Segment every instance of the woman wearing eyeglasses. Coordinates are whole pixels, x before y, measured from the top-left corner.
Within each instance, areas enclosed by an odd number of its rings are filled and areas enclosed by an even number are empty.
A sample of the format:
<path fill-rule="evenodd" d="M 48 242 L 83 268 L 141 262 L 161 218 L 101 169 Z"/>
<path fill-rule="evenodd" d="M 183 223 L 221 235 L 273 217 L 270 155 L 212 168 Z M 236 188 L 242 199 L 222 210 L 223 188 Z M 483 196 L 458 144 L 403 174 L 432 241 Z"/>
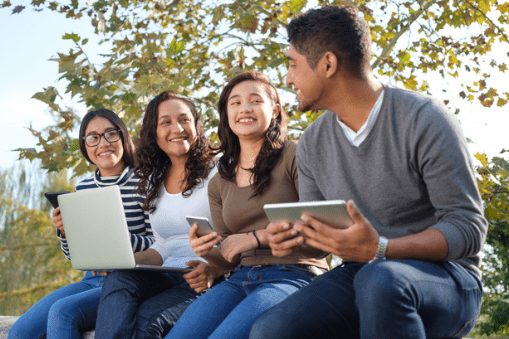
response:
<path fill-rule="evenodd" d="M 154 241 L 153 233 L 150 224 L 148 214 L 143 211 L 143 199 L 137 192 L 137 184 L 139 180 L 134 174 L 135 158 L 133 143 L 125 125 L 115 113 L 106 109 L 99 109 L 86 114 L 80 126 L 79 137 L 80 149 L 85 159 L 97 167 L 93 176 L 80 182 L 76 187 L 76 191 L 114 185 L 118 185 L 120 189 L 128 226 L 130 233 L 133 252 L 145 251 Z M 75 283 L 62 287 L 43 298 L 24 314 L 11 328 L 8 335 L 8 339 L 29 338 L 82 338 L 80 333 L 94 328 L 102 286 L 107 274 L 88 271 L 80 282 Z M 66 257 L 71 260 L 59 208 L 53 210 L 53 220 L 57 229 L 56 233 L 61 242 L 61 247 Z"/>

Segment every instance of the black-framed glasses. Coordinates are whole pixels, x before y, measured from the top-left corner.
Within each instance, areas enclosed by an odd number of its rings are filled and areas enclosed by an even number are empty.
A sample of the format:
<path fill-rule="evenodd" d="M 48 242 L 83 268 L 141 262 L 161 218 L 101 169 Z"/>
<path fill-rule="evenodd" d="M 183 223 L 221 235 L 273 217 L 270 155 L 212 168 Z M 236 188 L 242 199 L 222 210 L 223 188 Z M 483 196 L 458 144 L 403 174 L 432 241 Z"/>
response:
<path fill-rule="evenodd" d="M 95 147 L 98 146 L 101 140 L 101 137 L 104 137 L 106 141 L 110 143 L 117 142 L 120 138 L 120 134 L 121 130 L 119 129 L 117 130 L 109 130 L 105 132 L 100 134 L 96 133 L 92 133 L 88 135 L 83 137 L 87 146 L 91 147 Z"/>

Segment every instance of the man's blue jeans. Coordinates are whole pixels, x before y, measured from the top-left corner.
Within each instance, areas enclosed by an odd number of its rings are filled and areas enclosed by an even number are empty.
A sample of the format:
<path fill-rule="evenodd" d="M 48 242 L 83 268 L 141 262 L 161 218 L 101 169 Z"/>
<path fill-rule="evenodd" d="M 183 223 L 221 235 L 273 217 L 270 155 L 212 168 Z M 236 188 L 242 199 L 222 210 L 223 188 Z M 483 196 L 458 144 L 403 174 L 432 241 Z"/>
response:
<path fill-rule="evenodd" d="M 171 328 L 190 303 L 199 296 L 187 283 L 183 277 L 183 273 L 176 272 L 168 273 L 141 271 L 115 271 L 108 276 L 103 288 L 97 317 L 95 337 L 103 339 L 116 338 L 126 339 L 131 338 L 162 338 Z"/>
<path fill-rule="evenodd" d="M 268 266 L 258 267 L 239 266 L 227 281 L 222 282 L 208 291 L 194 302 L 184 313 L 165 339 L 178 338 L 197 338 L 238 339 L 247 338 L 252 325 L 258 316 L 313 280 L 313 275 L 307 271 L 282 265 L 272 265 Z"/>
<path fill-rule="evenodd" d="M 250 339 L 321 338 L 454 338 L 463 336 L 469 333 L 475 324 L 481 306 L 482 286 L 476 275 L 454 262 L 434 263 L 411 260 L 379 260 L 369 264 L 357 263 L 348 263 L 316 278 L 311 284 L 297 292 L 258 318 L 252 328 L 250 335 Z"/>
<path fill-rule="evenodd" d="M 48 338 L 81 338 L 80 332 L 86 331 L 94 328 L 101 287 L 105 278 L 99 275 L 94 276 L 88 271 L 82 281 L 65 286 L 49 294 L 40 300 L 18 319 L 14 325 L 9 329 L 8 339 L 34 339 L 45 338 L 48 332 Z"/>

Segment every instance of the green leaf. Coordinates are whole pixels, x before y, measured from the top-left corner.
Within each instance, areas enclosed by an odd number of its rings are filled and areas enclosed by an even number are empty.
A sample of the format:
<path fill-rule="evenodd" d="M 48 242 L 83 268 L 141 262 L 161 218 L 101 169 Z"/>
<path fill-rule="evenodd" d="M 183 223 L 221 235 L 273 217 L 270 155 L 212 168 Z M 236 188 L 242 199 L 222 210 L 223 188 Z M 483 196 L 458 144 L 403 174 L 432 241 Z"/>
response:
<path fill-rule="evenodd" d="M 72 40 L 77 43 L 81 38 L 76 34 L 74 33 L 67 33 L 62 36 L 63 41 L 64 40 Z"/>

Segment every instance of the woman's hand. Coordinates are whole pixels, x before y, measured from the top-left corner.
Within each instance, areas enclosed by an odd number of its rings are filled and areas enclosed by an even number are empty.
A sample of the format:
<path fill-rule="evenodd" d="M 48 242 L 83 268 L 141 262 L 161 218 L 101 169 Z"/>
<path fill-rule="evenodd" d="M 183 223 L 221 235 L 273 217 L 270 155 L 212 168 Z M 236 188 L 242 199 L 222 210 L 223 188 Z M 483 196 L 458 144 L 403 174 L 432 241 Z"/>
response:
<path fill-rule="evenodd" d="M 203 292 L 211 287 L 215 279 L 225 272 L 216 267 L 204 262 L 197 260 L 194 261 L 186 262 L 186 266 L 194 267 L 193 271 L 185 274 L 183 276 L 191 287 L 198 293 Z"/>
<path fill-rule="evenodd" d="M 53 213 L 53 221 L 55 225 L 55 226 L 60 232 L 62 237 L 65 238 L 65 233 L 62 220 L 62 217 L 60 213 L 60 209 L 58 206 L 57 208 L 53 210 L 52 215 Z"/>
<path fill-rule="evenodd" d="M 205 235 L 201 237 L 198 237 L 197 232 L 198 228 L 197 224 L 193 224 L 189 233 L 189 239 L 191 246 L 196 254 L 201 257 L 206 257 L 210 252 L 214 246 L 223 239 L 215 232 Z"/>
<path fill-rule="evenodd" d="M 91 271 L 92 275 L 95 276 L 98 274 L 104 277 L 109 275 L 110 272 L 106 271 Z"/>
<path fill-rule="evenodd" d="M 233 263 L 237 261 L 241 253 L 254 249 L 258 248 L 258 243 L 256 239 L 253 234 L 249 233 L 245 233 L 241 234 L 236 234 L 230 235 L 221 243 L 220 250 L 221 255 L 229 262 Z"/>

